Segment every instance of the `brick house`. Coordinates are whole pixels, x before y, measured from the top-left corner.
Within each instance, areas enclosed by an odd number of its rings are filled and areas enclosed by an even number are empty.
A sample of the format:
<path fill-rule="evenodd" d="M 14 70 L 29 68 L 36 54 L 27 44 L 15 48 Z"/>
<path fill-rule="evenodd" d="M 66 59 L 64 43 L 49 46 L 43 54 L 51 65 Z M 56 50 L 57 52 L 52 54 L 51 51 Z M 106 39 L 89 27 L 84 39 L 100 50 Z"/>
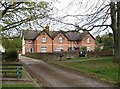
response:
<path fill-rule="evenodd" d="M 95 48 L 95 40 L 93 36 L 88 32 L 84 32 L 82 33 L 74 31 L 49 31 L 49 26 L 46 26 L 44 30 L 43 28 L 43 31 L 37 32 L 39 31 L 27 30 L 23 32 L 22 41 L 22 54 L 28 53 L 41 52 L 48 52 L 63 51 L 76 50 L 81 47 L 84 46 L 86 46 L 88 51 L 94 50 Z"/>

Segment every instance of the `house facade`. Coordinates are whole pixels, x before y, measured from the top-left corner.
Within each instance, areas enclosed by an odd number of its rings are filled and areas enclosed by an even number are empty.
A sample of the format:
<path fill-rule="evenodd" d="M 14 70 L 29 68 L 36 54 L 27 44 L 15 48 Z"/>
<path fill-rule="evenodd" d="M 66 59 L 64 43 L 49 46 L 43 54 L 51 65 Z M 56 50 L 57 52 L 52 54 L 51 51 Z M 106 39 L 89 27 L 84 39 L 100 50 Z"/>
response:
<path fill-rule="evenodd" d="M 94 50 L 95 48 L 95 40 L 93 36 L 88 32 L 78 33 L 80 32 L 72 31 L 49 31 L 49 26 L 46 26 L 44 30 L 40 32 L 31 30 L 27 30 L 23 32 L 22 41 L 22 54 L 28 53 L 41 52 L 47 52 L 64 51 L 77 50 L 79 48 L 83 46 L 86 46 L 88 51 Z"/>

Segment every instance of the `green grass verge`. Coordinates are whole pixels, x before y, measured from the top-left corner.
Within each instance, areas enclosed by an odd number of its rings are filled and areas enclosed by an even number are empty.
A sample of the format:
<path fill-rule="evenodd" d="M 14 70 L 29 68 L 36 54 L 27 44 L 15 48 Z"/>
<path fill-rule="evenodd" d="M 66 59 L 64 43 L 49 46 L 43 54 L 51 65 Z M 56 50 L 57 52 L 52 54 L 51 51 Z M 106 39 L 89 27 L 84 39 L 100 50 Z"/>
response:
<path fill-rule="evenodd" d="M 57 64 L 58 65 L 69 68 L 76 70 L 82 73 L 84 73 L 88 75 L 92 75 L 90 76 L 95 77 L 105 81 L 113 83 L 117 83 L 118 79 L 118 70 L 119 72 L 118 68 L 118 64 L 117 63 L 113 63 L 112 61 L 113 57 L 100 57 L 96 58 L 93 58 L 97 60 L 90 60 L 85 58 L 86 61 L 82 61 L 76 62 L 78 61 L 74 62 L 76 61 L 71 62 L 61 61 L 49 61 L 49 63 Z M 78 60 L 81 58 L 77 59 L 79 58 L 75 59 L 73 60 Z"/>
<path fill-rule="evenodd" d="M 68 59 L 63 59 L 63 61 L 66 61 L 69 60 L 67 61 L 72 60 L 92 60 L 96 59 L 94 60 L 101 59 L 111 59 L 113 57 L 111 56 L 106 56 L 108 57 L 102 56 L 104 57 L 95 57 L 97 58 L 93 57 L 89 57 L 91 58 L 85 57 L 80 57 Z"/>
<path fill-rule="evenodd" d="M 3 84 L 2 87 L 36 87 L 32 84 Z"/>
<path fill-rule="evenodd" d="M 36 87 L 32 84 L 3 84 L 1 89 L 36 89 Z"/>

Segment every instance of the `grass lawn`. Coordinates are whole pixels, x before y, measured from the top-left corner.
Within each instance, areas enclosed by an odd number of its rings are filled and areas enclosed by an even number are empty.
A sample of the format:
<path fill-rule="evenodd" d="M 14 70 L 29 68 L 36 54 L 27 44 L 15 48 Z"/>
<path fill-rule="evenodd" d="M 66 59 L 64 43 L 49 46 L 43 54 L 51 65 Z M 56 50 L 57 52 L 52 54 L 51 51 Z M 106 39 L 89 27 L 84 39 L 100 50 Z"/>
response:
<path fill-rule="evenodd" d="M 118 79 L 118 65 L 117 63 L 113 63 L 112 61 L 113 57 L 100 57 L 96 58 L 92 58 L 95 59 L 99 59 L 97 60 L 90 60 L 86 58 L 82 58 L 82 60 L 84 60 L 83 59 L 87 61 L 72 61 L 74 62 L 65 61 L 49 61 L 49 63 L 51 63 L 66 67 L 79 71 L 82 73 L 84 73 L 88 75 L 91 75 L 93 77 L 99 78 L 99 79 L 113 83 L 117 83 Z M 81 58 L 75 58 L 77 59 L 73 59 L 76 60 L 81 60 Z"/>
<path fill-rule="evenodd" d="M 113 57 L 111 56 L 107 56 L 109 57 L 102 56 L 104 57 L 95 57 L 97 58 L 89 57 L 91 58 L 85 57 L 80 57 L 68 59 L 63 59 L 63 61 L 66 61 L 69 60 L 67 61 L 72 60 L 91 60 L 104 59 L 111 59 L 111 61 Z"/>
<path fill-rule="evenodd" d="M 3 84 L 2 87 L 36 87 L 32 84 Z"/>
<path fill-rule="evenodd" d="M 34 85 L 32 84 L 3 84 L 2 87 L 2 89 L 36 89 Z"/>

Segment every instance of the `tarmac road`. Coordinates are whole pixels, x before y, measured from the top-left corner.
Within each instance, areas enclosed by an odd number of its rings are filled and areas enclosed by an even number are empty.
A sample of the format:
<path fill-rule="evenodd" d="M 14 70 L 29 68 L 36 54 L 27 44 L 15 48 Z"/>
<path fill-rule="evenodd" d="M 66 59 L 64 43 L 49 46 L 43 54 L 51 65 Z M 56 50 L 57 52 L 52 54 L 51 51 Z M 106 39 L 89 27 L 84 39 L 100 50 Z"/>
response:
<path fill-rule="evenodd" d="M 31 58 L 20 56 L 20 61 L 28 68 L 29 68 L 30 71 L 34 73 L 34 77 L 35 75 L 39 80 L 39 77 L 43 77 L 41 78 L 43 79 L 50 85 L 48 86 L 55 87 L 109 87 L 111 86 L 100 81 L 95 80 L 91 78 L 89 78 L 85 76 L 78 74 L 74 72 L 66 71 L 68 70 L 63 70 L 62 68 L 56 67 L 52 65 L 46 63 L 42 61 L 33 59 Z M 47 85 L 46 87 L 48 87 Z"/>

